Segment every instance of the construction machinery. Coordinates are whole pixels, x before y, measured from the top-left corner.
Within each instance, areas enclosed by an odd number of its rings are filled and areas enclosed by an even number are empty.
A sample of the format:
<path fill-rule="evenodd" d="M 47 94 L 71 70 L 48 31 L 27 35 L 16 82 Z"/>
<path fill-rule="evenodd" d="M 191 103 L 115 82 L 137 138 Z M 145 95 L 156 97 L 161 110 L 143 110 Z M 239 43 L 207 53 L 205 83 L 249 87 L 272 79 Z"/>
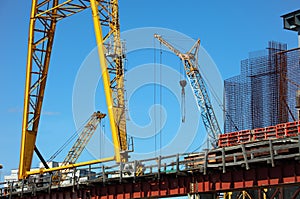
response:
<path fill-rule="evenodd" d="M 120 39 L 120 31 L 118 7 L 118 0 L 66 0 L 62 1 L 56 0 L 32 0 L 32 4 L 29 28 L 28 50 L 26 70 L 25 92 L 24 103 L 22 133 L 19 170 L 18 175 L 19 179 L 23 179 L 32 174 L 54 171 L 71 168 L 75 166 L 91 164 L 114 160 L 117 162 L 126 162 L 128 159 L 128 151 L 126 125 L 124 91 L 124 72 L 123 59 L 125 58 L 123 45 Z M 39 124 L 42 113 L 42 108 L 49 68 L 52 49 L 57 22 L 87 9 L 91 9 L 95 34 L 98 51 L 107 106 L 114 148 L 115 156 L 81 163 L 69 164 L 55 168 L 48 168 L 30 171 L 34 151 L 40 154 L 36 147 L 36 138 L 39 131 Z"/>
<path fill-rule="evenodd" d="M 80 134 L 78 138 L 72 147 L 69 151 L 67 155 L 62 163 L 63 166 L 71 163 L 75 163 L 78 159 L 84 148 L 87 144 L 91 138 L 97 128 L 97 126 L 101 120 L 103 118 L 107 115 L 104 114 L 99 112 L 95 112 L 89 119 L 87 123 Z"/>
<path fill-rule="evenodd" d="M 154 37 L 157 39 L 169 49 L 174 53 L 182 60 L 186 75 L 187 75 L 199 108 L 201 113 L 202 120 L 206 129 L 208 136 L 209 141 L 214 148 L 217 148 L 217 143 L 218 137 L 221 133 L 221 131 L 212 105 L 206 88 L 205 82 L 202 76 L 198 67 L 198 55 L 200 44 L 200 38 L 196 42 L 188 52 L 184 53 L 181 52 L 170 44 L 170 43 L 165 40 L 159 35 L 155 33 Z"/>
<path fill-rule="evenodd" d="M 94 112 L 91 117 L 90 117 L 82 130 L 79 134 L 79 136 L 69 151 L 63 162 L 59 165 L 64 166 L 71 164 L 73 164 L 76 162 L 86 146 L 92 137 L 97 128 L 97 127 L 101 120 L 102 119 L 107 115 L 102 113 L 98 112 Z M 63 181 L 66 176 L 65 173 L 67 173 L 69 169 L 64 169 L 66 170 L 61 171 L 62 175 L 58 172 L 54 173 L 53 180 L 56 180 L 60 178 L 60 181 Z"/>

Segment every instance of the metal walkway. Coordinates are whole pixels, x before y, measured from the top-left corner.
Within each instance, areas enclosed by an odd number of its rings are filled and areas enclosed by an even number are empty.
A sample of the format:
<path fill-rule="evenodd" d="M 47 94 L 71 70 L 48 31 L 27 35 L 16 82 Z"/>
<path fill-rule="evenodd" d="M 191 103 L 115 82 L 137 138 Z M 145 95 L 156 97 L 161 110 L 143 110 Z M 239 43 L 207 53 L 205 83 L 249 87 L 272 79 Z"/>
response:
<path fill-rule="evenodd" d="M 108 166 L 96 164 L 72 169 L 67 173 L 64 173 L 65 177 L 63 182 L 53 181 L 51 174 L 38 175 L 32 176 L 27 180 L 2 184 L 0 191 L 0 198 L 81 198 L 129 198 L 158 197 L 168 197 L 200 193 L 213 193 L 217 195 L 218 193 L 239 190 L 260 190 L 270 187 L 277 187 L 281 188 L 287 185 L 294 185 L 300 182 L 300 166 L 299 162 L 300 154 L 300 145 L 299 136 L 280 139 L 252 142 L 247 143 L 235 146 L 220 148 L 199 153 L 178 154 L 168 156 L 130 162 L 125 165 L 118 165 Z M 299 190 L 294 197 L 297 198 Z"/>

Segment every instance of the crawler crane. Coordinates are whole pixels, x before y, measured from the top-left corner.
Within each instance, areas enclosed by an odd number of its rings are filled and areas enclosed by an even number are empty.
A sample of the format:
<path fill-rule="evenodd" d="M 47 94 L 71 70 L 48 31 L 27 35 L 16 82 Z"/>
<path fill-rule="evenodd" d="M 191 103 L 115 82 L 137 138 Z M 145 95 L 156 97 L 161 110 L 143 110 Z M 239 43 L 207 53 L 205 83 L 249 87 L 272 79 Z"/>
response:
<path fill-rule="evenodd" d="M 28 51 L 27 59 L 23 119 L 19 170 L 19 179 L 23 179 L 32 174 L 55 171 L 96 163 L 114 160 L 117 162 L 126 162 L 128 159 L 128 151 L 125 114 L 124 89 L 124 73 L 123 60 L 125 56 L 123 46 L 120 37 L 120 29 L 118 7 L 118 0 L 62 0 L 32 0 L 32 4 L 29 28 Z M 93 22 L 98 51 L 107 106 L 114 148 L 115 156 L 81 163 L 69 164 L 55 168 L 49 168 L 30 171 L 34 151 L 40 154 L 37 150 L 36 145 L 36 139 L 38 131 L 47 79 L 56 26 L 59 21 L 85 10 L 90 10 L 92 15 Z"/>
<path fill-rule="evenodd" d="M 96 130 L 98 125 L 102 119 L 107 115 L 102 113 L 98 112 L 94 112 L 90 118 L 89 118 L 84 127 L 79 134 L 77 139 L 69 151 L 67 155 L 63 161 L 60 165 L 63 166 L 76 163 L 76 162 L 80 156 L 84 149 L 87 144 L 92 137 Z M 68 169 L 66 169 L 59 172 L 54 172 L 56 173 L 52 176 L 54 181 L 58 181 L 56 180 L 63 181 L 66 177 L 67 172 L 68 174 Z M 50 159 L 51 161 L 60 151 L 59 149 L 58 152 L 53 155 Z"/>
<path fill-rule="evenodd" d="M 189 80 L 191 86 L 193 90 L 198 106 L 200 110 L 202 119 L 208 135 L 210 142 L 215 149 L 217 146 L 217 141 L 218 137 L 221 132 L 218 122 L 211 103 L 206 87 L 204 80 L 202 76 L 198 67 L 198 55 L 200 44 L 200 40 L 198 39 L 191 49 L 187 53 L 183 53 L 178 50 L 165 40 L 159 35 L 155 33 L 154 37 L 157 39 L 168 48 L 178 56 L 182 61 L 184 66 L 185 72 Z"/>

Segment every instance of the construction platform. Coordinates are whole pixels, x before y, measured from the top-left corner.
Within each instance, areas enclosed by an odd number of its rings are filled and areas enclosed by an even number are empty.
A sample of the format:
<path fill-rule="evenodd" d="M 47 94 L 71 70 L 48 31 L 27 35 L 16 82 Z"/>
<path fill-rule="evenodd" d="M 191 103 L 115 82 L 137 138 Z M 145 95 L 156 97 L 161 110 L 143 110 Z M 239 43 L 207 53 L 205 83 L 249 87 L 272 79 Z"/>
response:
<path fill-rule="evenodd" d="M 0 191 L 0 198 L 33 198 L 37 199 L 42 198 L 126 198 L 163 197 L 182 196 L 190 194 L 205 193 L 212 193 L 217 194 L 223 192 L 242 190 L 255 190 L 272 187 L 274 188 L 294 185 L 300 182 L 300 136 L 298 136 L 275 139 L 248 142 L 233 146 L 219 148 L 208 151 L 208 150 L 198 153 L 179 154 L 130 162 L 125 165 L 118 165 L 108 166 L 96 164 L 86 167 L 74 168 L 68 171 L 62 183 L 59 179 L 53 180 L 52 175 L 48 174 L 31 176 L 29 179 L 21 181 L 2 184 Z M 84 171 L 83 175 L 78 175 L 78 171 Z"/>

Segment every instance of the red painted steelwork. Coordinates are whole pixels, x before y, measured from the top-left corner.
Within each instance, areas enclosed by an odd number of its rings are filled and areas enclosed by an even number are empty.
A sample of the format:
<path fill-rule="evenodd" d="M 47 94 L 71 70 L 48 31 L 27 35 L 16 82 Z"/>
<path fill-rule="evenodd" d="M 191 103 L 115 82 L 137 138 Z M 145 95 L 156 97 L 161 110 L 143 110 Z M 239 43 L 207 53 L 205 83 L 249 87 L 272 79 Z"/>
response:
<path fill-rule="evenodd" d="M 264 187 L 283 187 L 287 185 L 300 184 L 300 164 L 296 161 L 285 162 L 278 166 L 274 167 L 267 166 L 263 168 L 255 168 L 247 170 L 240 167 L 225 173 L 215 171 L 204 176 L 198 171 L 191 173 L 180 173 L 162 174 L 160 179 L 155 178 L 154 176 L 147 178 L 138 178 L 135 183 L 132 178 L 126 179 L 120 184 L 119 180 L 109 182 L 105 184 L 101 183 L 92 183 L 86 186 L 80 185 L 79 189 L 75 187 L 69 187 L 53 190 L 49 193 L 45 192 L 37 192 L 35 197 L 32 193 L 29 197 L 24 195 L 24 199 L 83 199 L 87 198 L 100 199 L 110 199 L 154 197 L 169 197 L 182 195 L 186 195 L 190 193 L 203 193 L 229 191 L 256 189 L 260 189 Z M 14 198 L 20 198 L 20 196 L 14 196 Z M 298 195 L 298 191 L 295 195 Z"/>
<path fill-rule="evenodd" d="M 241 131 L 228 133 L 219 135 L 218 146 L 221 147 L 225 147 L 234 146 L 243 143 L 254 141 L 259 141 L 271 139 L 279 139 L 281 138 L 297 136 L 300 132 L 300 121 L 296 121 L 294 122 L 290 122 L 286 123 L 278 124 L 275 126 L 271 126 L 263 128 L 259 128 L 251 130 L 243 130 Z"/>

